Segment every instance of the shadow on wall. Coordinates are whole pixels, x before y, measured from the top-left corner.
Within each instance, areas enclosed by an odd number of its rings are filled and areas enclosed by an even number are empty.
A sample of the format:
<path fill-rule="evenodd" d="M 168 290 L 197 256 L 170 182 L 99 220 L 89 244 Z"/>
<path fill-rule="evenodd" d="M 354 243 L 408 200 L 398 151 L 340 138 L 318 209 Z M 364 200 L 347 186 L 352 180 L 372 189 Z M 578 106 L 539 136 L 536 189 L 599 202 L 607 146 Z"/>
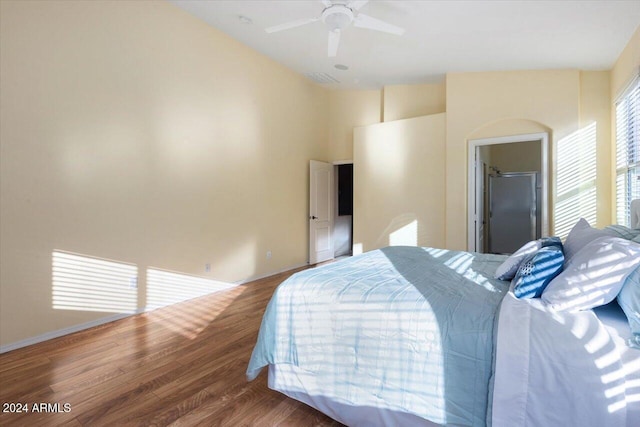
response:
<path fill-rule="evenodd" d="M 557 145 L 556 205 L 554 210 L 555 224 L 555 235 L 565 238 L 573 226 L 580 218 L 584 218 L 591 224 L 595 224 L 597 219 L 596 166 L 596 123 L 594 122 L 560 140 Z"/>
<path fill-rule="evenodd" d="M 407 213 L 395 217 L 391 222 L 379 235 L 375 247 L 367 247 L 366 251 L 384 247 L 391 246 L 429 246 L 427 234 L 428 230 L 421 231 L 421 225 L 414 213 Z M 366 250 L 362 242 L 354 242 L 352 249 L 353 255 L 357 255 L 362 254 Z"/>
<path fill-rule="evenodd" d="M 138 307 L 137 293 L 138 267 L 132 264 L 79 255 L 56 250 L 52 255 L 52 308 L 59 310 L 69 310 L 120 313 L 134 313 Z"/>
<path fill-rule="evenodd" d="M 421 224 L 414 213 L 407 213 L 395 217 L 379 236 L 377 242 L 377 247 L 396 246 L 423 246 L 428 245 L 426 233 L 428 230 L 421 231 Z M 370 250 L 375 248 L 366 248 Z"/>
<path fill-rule="evenodd" d="M 395 217 L 390 224 L 380 236 L 379 241 L 381 247 L 388 246 L 433 246 L 433 243 L 430 243 L 430 238 L 429 234 L 432 230 L 424 226 L 424 222 L 419 221 L 414 213 L 409 213 Z"/>
<path fill-rule="evenodd" d="M 418 223 L 417 219 L 415 219 L 405 225 L 401 226 L 394 231 L 389 233 L 388 238 L 388 246 L 418 246 Z"/>
<path fill-rule="evenodd" d="M 103 259 L 56 250 L 52 255 L 52 308 L 59 310 L 92 311 L 110 313 L 135 313 L 139 307 L 138 294 L 138 267 L 133 264 Z M 146 270 L 146 312 L 151 310 L 235 287 L 237 284 L 213 280 L 196 276 L 152 268 Z"/>

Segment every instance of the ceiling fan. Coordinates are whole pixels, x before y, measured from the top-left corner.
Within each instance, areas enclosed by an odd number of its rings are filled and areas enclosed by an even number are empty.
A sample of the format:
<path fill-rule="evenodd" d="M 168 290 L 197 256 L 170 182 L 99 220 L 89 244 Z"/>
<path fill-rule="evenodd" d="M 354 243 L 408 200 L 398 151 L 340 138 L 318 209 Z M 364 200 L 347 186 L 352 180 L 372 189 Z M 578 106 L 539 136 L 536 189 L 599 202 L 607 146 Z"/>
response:
<path fill-rule="evenodd" d="M 404 29 L 364 14 L 358 12 L 361 8 L 367 4 L 369 0 L 336 1 L 326 0 L 319 0 L 325 7 L 319 17 L 302 19 L 270 27 L 264 30 L 268 33 L 273 33 L 297 27 L 318 21 L 322 21 L 327 27 L 329 31 L 328 42 L 328 57 L 336 57 L 339 44 L 341 31 L 347 27 L 352 23 L 355 27 L 369 29 L 397 35 L 404 35 Z"/>

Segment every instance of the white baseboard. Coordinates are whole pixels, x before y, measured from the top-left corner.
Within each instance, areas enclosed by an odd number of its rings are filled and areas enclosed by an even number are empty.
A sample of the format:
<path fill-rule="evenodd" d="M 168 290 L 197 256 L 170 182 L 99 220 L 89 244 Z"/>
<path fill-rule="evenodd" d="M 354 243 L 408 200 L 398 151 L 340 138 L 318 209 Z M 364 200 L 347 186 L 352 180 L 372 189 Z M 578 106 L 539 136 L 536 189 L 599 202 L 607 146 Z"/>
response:
<path fill-rule="evenodd" d="M 122 319 L 149 311 L 152 309 L 139 309 L 135 311 L 136 312 L 116 314 L 102 318 L 46 333 L 9 344 L 0 346 L 0 354 L 63 336 Z M 253 276 L 233 283 L 240 286 L 250 282 L 268 277 L 308 265 L 308 263 L 304 263 L 279 270 L 262 275 Z"/>
<path fill-rule="evenodd" d="M 307 261 L 305 263 L 287 267 L 279 270 L 262 275 L 258 275 L 249 277 L 239 281 L 233 283 L 241 285 L 272 276 L 285 272 L 304 267 L 309 265 Z"/>
<path fill-rule="evenodd" d="M 0 346 L 0 354 L 38 343 L 70 334 L 108 323 L 126 318 L 143 312 L 143 310 L 137 310 L 137 312 L 116 314 L 102 318 L 50 332 L 2 346 Z"/>

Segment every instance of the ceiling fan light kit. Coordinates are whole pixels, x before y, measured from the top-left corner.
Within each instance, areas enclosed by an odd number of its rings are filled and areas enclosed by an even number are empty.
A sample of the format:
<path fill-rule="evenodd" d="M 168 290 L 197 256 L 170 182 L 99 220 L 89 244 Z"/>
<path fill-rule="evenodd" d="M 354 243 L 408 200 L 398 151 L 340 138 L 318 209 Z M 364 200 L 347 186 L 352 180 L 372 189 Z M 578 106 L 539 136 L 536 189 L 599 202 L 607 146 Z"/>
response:
<path fill-rule="evenodd" d="M 368 3 L 368 0 L 354 0 L 347 2 L 338 2 L 334 3 L 329 0 L 319 0 L 325 7 L 319 17 L 302 19 L 270 27 L 265 29 L 266 33 L 271 33 L 285 30 L 301 26 L 321 20 L 325 25 L 329 31 L 328 38 L 328 57 L 336 57 L 340 39 L 340 32 L 353 23 L 355 27 L 399 35 L 404 34 L 404 29 L 361 13 L 356 12 L 361 8 Z"/>
<path fill-rule="evenodd" d="M 347 27 L 354 20 L 354 15 L 352 10 L 344 5 L 337 4 L 326 8 L 322 11 L 321 19 L 330 31 L 339 31 Z"/>

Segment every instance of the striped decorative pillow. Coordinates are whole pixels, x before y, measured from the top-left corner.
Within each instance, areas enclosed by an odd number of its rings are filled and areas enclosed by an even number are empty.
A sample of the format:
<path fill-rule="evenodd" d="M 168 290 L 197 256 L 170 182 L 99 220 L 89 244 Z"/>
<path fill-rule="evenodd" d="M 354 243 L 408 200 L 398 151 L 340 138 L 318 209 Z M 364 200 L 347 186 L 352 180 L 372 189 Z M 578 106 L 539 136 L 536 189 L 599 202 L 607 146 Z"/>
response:
<path fill-rule="evenodd" d="M 539 298 L 547 286 L 556 276 L 562 272 L 564 261 L 564 256 L 561 246 L 552 246 L 544 247 L 534 254 L 527 257 L 520 266 L 512 282 L 514 293 L 517 298 Z"/>

